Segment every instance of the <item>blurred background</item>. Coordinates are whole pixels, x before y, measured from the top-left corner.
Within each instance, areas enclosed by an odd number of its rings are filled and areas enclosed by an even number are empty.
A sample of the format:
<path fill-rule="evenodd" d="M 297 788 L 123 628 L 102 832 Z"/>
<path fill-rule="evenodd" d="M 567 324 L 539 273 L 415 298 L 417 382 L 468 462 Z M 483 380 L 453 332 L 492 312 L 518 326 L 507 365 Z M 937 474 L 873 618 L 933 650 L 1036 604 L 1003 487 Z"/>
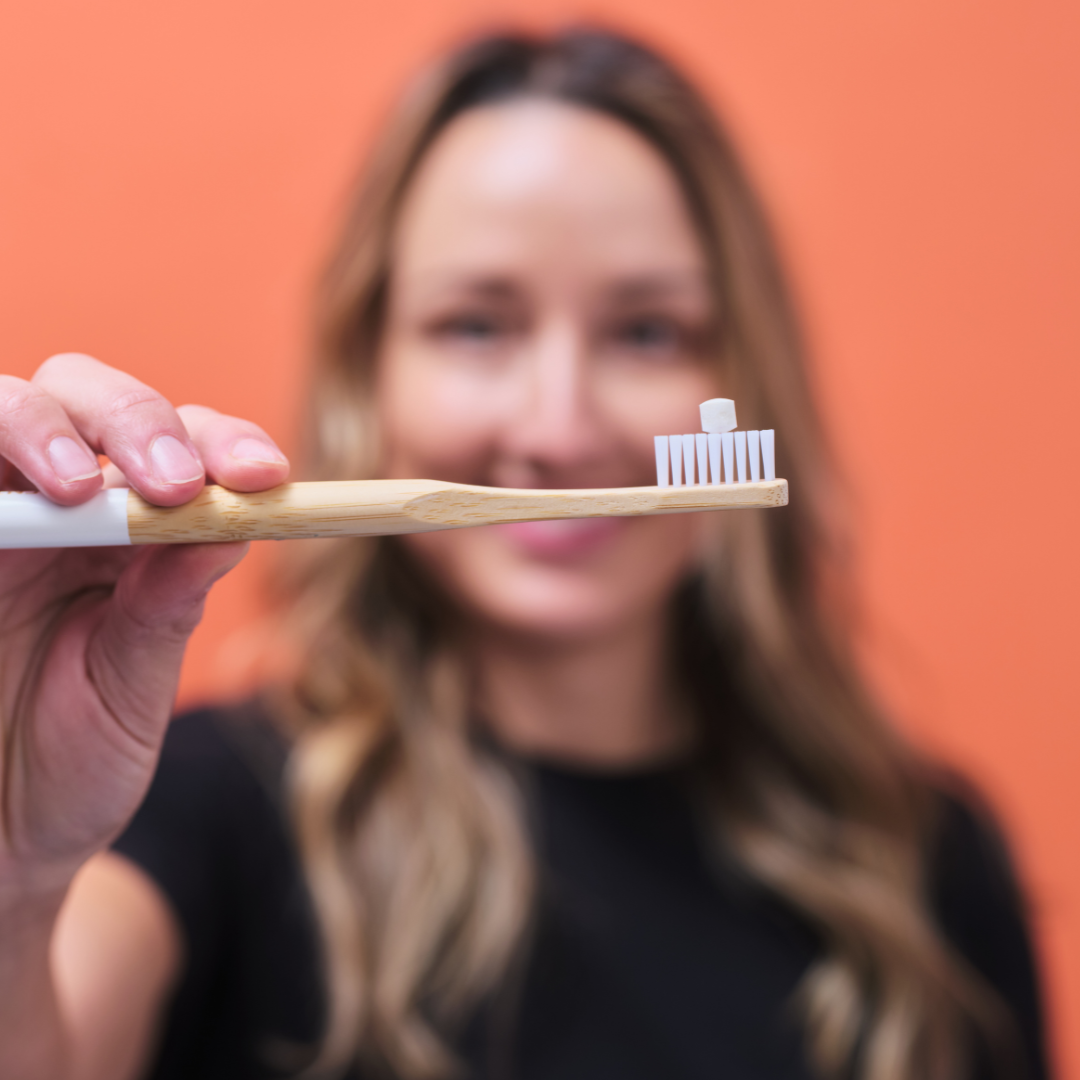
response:
<path fill-rule="evenodd" d="M 195 401 L 252 418 L 293 449 L 304 381 L 307 299 L 352 177 L 386 108 L 424 59 L 478 27 L 596 21 L 639 33 L 683 63 L 729 119 L 770 205 L 804 311 L 830 431 L 855 498 L 865 662 L 881 693 L 915 740 L 972 775 L 1003 815 L 1029 889 L 1045 965 L 1060 1073 L 1080 1077 L 1080 565 L 1075 531 L 1080 518 L 1070 479 L 1080 455 L 1080 7 L 1062 0 L 605 0 L 601 2 L 450 0 L 225 0 L 1 0 L 0 5 L 0 370 L 25 376 L 54 351 L 83 350 L 135 374 L 179 403 Z M 184 671 L 183 703 L 242 693 L 249 679 L 261 581 L 274 554 L 263 548 L 215 592 Z"/>

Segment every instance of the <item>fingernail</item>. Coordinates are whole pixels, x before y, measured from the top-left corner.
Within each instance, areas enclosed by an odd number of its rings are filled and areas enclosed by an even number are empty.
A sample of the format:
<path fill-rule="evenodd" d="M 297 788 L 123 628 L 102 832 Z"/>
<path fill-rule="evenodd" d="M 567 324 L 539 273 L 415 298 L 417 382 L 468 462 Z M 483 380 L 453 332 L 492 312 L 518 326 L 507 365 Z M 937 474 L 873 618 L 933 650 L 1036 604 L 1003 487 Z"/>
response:
<path fill-rule="evenodd" d="M 54 472 L 63 483 L 73 483 L 100 475 L 101 471 L 96 459 L 74 440 L 66 436 L 58 436 L 51 441 L 48 447 L 49 458 Z"/>
<path fill-rule="evenodd" d="M 276 447 L 269 443 L 255 438 L 248 437 L 238 440 L 232 447 L 231 454 L 235 459 L 271 464 L 286 464 L 286 458 Z"/>
<path fill-rule="evenodd" d="M 169 435 L 160 435 L 153 443 L 150 450 L 150 459 L 157 477 L 165 483 L 178 485 L 203 478 L 203 470 L 200 464 L 186 447 L 176 437 Z"/>

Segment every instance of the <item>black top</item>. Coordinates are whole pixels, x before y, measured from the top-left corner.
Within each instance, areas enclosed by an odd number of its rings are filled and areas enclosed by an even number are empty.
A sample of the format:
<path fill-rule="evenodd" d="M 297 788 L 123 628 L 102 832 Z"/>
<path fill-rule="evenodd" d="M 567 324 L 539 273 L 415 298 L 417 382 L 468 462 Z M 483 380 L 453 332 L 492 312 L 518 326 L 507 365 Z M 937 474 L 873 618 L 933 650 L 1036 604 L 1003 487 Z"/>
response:
<path fill-rule="evenodd" d="M 498 999 L 468 1025 L 456 1044 L 473 1080 L 645 1080 L 809 1080 L 800 1027 L 790 1005 L 793 990 L 820 948 L 813 931 L 780 902 L 725 874 L 705 858 L 682 774 L 676 769 L 610 774 L 516 761 L 533 805 L 540 879 L 538 915 L 527 962 L 515 993 L 512 1029 L 491 1019 L 506 1012 Z M 207 709 L 173 721 L 151 792 L 115 848 L 154 877 L 174 906 L 188 947 L 185 969 L 168 1017 L 152 1079 L 252 1080 L 293 1075 L 318 1039 L 324 1006 L 311 908 L 280 803 L 284 746 L 266 722 Z M 997 833 L 976 812 L 948 797 L 934 867 L 934 911 L 946 936 L 1012 1007 L 1021 1032 L 1030 1080 L 1047 1077 L 1032 953 L 1014 879 Z"/>

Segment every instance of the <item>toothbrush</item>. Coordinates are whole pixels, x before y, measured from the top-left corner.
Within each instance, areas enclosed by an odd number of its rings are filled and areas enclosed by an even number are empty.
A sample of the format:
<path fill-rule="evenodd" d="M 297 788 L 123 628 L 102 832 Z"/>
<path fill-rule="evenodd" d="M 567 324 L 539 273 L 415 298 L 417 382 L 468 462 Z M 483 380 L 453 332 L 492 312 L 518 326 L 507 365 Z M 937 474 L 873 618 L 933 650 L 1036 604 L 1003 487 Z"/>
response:
<path fill-rule="evenodd" d="M 673 483 L 668 483 L 667 466 L 656 487 L 639 487 L 559 490 L 494 488 L 419 479 L 295 483 L 256 493 L 241 493 L 210 485 L 183 506 L 164 508 L 147 503 L 136 492 L 121 488 L 105 490 L 78 507 L 61 507 L 36 493 L 0 492 L 0 548 L 68 547 L 217 542 L 248 540 L 387 535 L 523 521 L 680 513 L 735 508 L 763 508 L 787 505 L 788 482 L 775 478 L 770 451 L 763 479 L 694 484 L 693 455 L 702 461 L 699 436 L 656 437 L 658 466 L 661 438 L 671 450 Z M 685 446 L 690 446 L 686 484 L 675 464 L 675 446 Z M 706 456 L 713 451 L 712 433 L 706 432 Z M 714 459 L 713 477 L 720 476 Z"/>

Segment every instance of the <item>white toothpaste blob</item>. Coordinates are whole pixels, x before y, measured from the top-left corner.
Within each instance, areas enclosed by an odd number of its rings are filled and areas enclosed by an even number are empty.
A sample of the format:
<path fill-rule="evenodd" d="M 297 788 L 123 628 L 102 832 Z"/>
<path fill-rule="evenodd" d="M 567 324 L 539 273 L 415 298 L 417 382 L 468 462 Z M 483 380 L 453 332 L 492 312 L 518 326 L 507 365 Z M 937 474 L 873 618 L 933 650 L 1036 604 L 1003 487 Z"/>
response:
<path fill-rule="evenodd" d="M 737 426 L 735 404 L 732 399 L 714 398 L 701 403 L 700 411 L 702 430 L 706 433 L 723 433 L 734 430 Z"/>

